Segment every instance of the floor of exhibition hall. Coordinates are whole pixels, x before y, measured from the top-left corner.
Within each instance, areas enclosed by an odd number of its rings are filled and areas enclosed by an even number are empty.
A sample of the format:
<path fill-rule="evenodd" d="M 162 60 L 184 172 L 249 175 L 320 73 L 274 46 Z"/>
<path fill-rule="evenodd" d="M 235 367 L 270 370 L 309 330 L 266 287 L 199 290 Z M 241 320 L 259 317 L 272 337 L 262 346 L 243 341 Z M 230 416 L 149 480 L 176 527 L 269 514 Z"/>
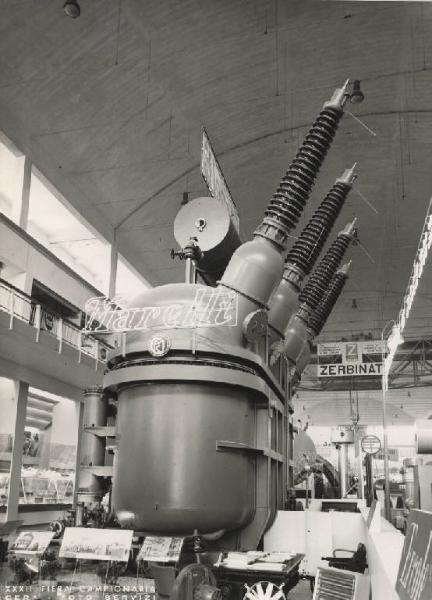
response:
<path fill-rule="evenodd" d="M 94 566 L 87 564 L 76 570 L 72 564 L 70 569 L 61 569 L 57 574 L 55 579 L 34 579 L 32 584 L 27 583 L 17 584 L 14 573 L 6 563 L 0 569 L 0 597 L 10 596 L 10 600 L 14 600 L 14 593 L 20 594 L 20 600 L 25 596 L 29 595 L 29 600 L 79 600 L 153 600 L 152 594 L 153 580 L 149 578 L 127 576 L 119 577 L 115 584 L 109 584 L 96 575 Z M 288 600 L 311 600 L 312 596 L 310 582 L 302 579 L 286 596 Z"/>

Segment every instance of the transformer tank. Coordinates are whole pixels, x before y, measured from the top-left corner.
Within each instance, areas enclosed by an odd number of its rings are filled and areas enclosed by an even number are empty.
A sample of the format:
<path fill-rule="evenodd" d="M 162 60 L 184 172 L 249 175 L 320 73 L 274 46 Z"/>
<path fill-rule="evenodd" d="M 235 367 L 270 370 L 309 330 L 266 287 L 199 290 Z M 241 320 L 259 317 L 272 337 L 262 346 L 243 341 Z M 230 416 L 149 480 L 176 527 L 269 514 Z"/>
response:
<path fill-rule="evenodd" d="M 165 329 L 156 334 L 154 330 L 128 333 L 125 357 L 120 350 L 110 361 L 110 370 L 105 379 L 106 392 L 116 391 L 118 401 L 117 430 L 117 453 L 113 483 L 113 504 L 121 525 L 145 532 L 191 535 L 195 532 L 217 538 L 231 530 L 241 530 L 242 546 L 256 545 L 277 506 L 282 506 L 286 481 L 284 466 L 286 421 L 289 408 L 286 393 L 286 368 L 279 381 L 273 376 L 264 358 L 249 348 L 235 344 L 243 337 L 242 312 L 251 311 L 238 303 L 238 324 L 234 326 Z M 198 284 L 170 284 L 150 290 L 134 301 L 134 305 L 170 307 L 175 296 L 177 307 L 183 306 L 185 314 L 200 292 L 208 294 L 208 288 Z M 157 338 L 168 342 L 169 350 L 164 357 L 154 357 L 148 350 Z M 257 489 L 257 468 L 264 474 Z M 257 527 L 250 532 L 246 526 L 254 520 Z M 262 507 L 256 505 L 257 493 L 261 495 Z M 269 411 L 273 422 L 273 428 L 268 427 Z"/>
<path fill-rule="evenodd" d="M 291 466 L 289 460 L 289 422 L 292 409 L 290 401 L 290 377 L 298 357 L 281 351 L 271 367 L 269 361 L 271 354 L 267 315 L 284 272 L 284 255 L 291 231 L 297 223 L 343 113 L 343 106 L 348 96 L 345 84 L 323 108 L 270 202 L 252 240 L 240 245 L 228 224 L 223 233 L 230 241 L 232 255 L 228 263 L 218 250 L 218 261 L 212 271 L 209 257 L 191 254 L 188 258 L 200 269 L 200 259 L 208 259 L 201 271 L 209 273 L 213 288 L 193 282 L 163 285 L 146 291 L 131 302 L 131 307 L 153 326 L 128 332 L 119 348 L 110 354 L 104 382 L 105 394 L 117 397 L 117 451 L 113 480 L 113 506 L 120 524 L 140 532 L 167 535 L 202 535 L 223 549 L 255 549 L 264 533 L 272 523 L 277 510 L 283 508 Z M 315 235 L 327 235 L 337 215 L 335 210 L 335 218 Z M 191 230 L 189 251 L 200 244 Z M 214 273 L 221 272 L 221 279 L 214 283 Z M 312 263 L 302 267 L 306 274 Z M 329 271 L 327 284 L 334 273 Z"/>

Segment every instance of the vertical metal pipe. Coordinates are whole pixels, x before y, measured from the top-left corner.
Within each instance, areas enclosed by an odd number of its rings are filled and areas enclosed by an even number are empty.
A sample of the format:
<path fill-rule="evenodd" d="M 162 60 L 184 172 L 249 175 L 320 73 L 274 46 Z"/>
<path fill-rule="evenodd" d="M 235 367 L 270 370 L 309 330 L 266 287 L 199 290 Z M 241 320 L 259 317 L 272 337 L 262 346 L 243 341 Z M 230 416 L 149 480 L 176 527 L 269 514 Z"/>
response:
<path fill-rule="evenodd" d="M 386 394 L 388 389 L 389 375 L 389 368 L 387 367 L 384 346 L 384 335 L 387 325 L 396 323 L 393 321 L 389 321 L 384 327 L 381 332 L 381 339 L 383 346 L 383 353 L 382 357 L 383 371 L 381 380 L 382 386 L 382 416 L 383 438 L 384 477 L 385 517 L 389 522 L 391 518 L 390 490 L 389 473 L 388 442 L 388 433 L 386 407 Z"/>
<path fill-rule="evenodd" d="M 77 445 L 76 448 L 75 471 L 74 482 L 74 489 L 73 508 L 76 509 L 78 505 L 78 500 L 77 491 L 79 487 L 80 468 L 81 462 L 82 444 L 83 434 L 84 402 L 79 402 L 76 407 L 78 419 Z"/>
<path fill-rule="evenodd" d="M 354 429 L 354 441 L 355 455 L 358 474 L 358 488 L 357 495 L 359 499 L 364 499 L 364 481 L 362 459 L 362 455 L 360 445 L 360 439 L 358 425 Z"/>
<path fill-rule="evenodd" d="M 339 466 L 340 482 L 340 486 L 341 498 L 345 497 L 347 493 L 347 466 L 348 460 L 347 462 L 348 444 L 340 444 L 339 451 Z"/>
<path fill-rule="evenodd" d="M 366 492 L 367 506 L 371 506 L 373 502 L 374 498 L 373 487 L 373 474 L 372 465 L 373 455 L 367 453 L 365 457 L 366 475 Z"/>
<path fill-rule="evenodd" d="M 390 523 L 391 517 L 390 490 L 389 473 L 388 444 L 387 416 L 386 413 L 386 385 L 383 374 L 382 383 L 382 416 L 383 438 L 384 478 L 385 509 L 385 517 Z"/>
<path fill-rule="evenodd" d="M 192 283 L 190 284 L 196 283 L 196 267 L 194 262 L 193 259 L 188 257 L 187 259 L 186 257 L 185 274 L 185 282 L 188 283 Z"/>

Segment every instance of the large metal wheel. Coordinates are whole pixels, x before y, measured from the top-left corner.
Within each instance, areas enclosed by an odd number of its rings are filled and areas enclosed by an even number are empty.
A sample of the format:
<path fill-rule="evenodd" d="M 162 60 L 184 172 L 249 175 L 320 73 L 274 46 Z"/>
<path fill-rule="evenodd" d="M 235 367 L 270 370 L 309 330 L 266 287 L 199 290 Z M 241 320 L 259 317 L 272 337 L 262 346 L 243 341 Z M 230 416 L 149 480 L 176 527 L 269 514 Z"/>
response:
<path fill-rule="evenodd" d="M 262 581 L 256 583 L 251 586 L 245 584 L 246 590 L 242 600 L 286 600 L 286 597 L 283 591 L 284 584 L 278 585 L 272 582 L 266 581 Z"/>
<path fill-rule="evenodd" d="M 220 590 L 216 587 L 216 580 L 214 575 L 210 568 L 205 565 L 197 563 L 188 565 L 181 570 L 175 580 L 171 593 L 170 600 L 220 600 L 221 596 Z"/>

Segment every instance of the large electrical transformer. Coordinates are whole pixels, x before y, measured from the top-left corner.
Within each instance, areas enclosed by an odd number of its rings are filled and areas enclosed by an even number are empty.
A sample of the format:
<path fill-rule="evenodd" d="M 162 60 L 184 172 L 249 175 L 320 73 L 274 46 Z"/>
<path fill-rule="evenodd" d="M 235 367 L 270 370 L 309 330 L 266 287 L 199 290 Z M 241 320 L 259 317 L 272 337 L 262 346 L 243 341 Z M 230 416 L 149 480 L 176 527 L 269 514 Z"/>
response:
<path fill-rule="evenodd" d="M 303 280 L 311 273 L 355 180 L 354 167 L 346 170 L 334 184 L 288 252 L 287 247 L 337 129 L 348 96 L 348 82 L 326 102 L 274 194 L 251 240 L 242 244 L 225 205 L 212 198 L 198 198 L 184 205 L 175 221 L 175 235 L 186 263 L 186 282 L 158 286 L 135 297 L 127 311 L 122 314 L 127 331 L 117 348 L 109 356 L 103 392 L 117 400 L 116 440 L 112 502 L 119 524 L 145 534 L 200 536 L 217 548 L 253 550 L 274 520 L 277 511 L 284 508 L 287 486 L 292 485 L 292 394 L 310 357 L 310 342 L 320 332 L 347 279 L 348 264 L 340 269 L 344 254 L 356 235 L 354 221 L 340 231 L 303 287 Z M 80 497 L 98 497 L 96 478 L 80 480 Z M 90 394 L 89 405 L 99 402 Z M 204 283 L 197 283 L 198 274 Z"/>

